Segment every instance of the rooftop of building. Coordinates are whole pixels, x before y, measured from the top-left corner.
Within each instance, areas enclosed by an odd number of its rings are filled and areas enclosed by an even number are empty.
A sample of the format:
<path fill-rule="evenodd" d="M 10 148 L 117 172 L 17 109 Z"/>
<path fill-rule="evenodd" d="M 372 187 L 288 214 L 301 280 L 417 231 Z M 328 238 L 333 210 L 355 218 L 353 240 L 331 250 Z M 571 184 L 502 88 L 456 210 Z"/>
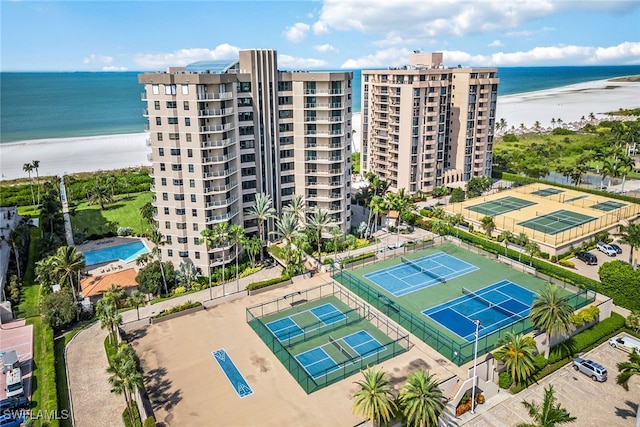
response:
<path fill-rule="evenodd" d="M 112 284 L 118 285 L 123 289 L 138 286 L 136 281 L 137 273 L 134 268 L 131 268 L 111 273 L 95 276 L 85 278 L 81 280 L 81 292 L 84 298 L 88 298 L 101 295 L 107 291 Z"/>

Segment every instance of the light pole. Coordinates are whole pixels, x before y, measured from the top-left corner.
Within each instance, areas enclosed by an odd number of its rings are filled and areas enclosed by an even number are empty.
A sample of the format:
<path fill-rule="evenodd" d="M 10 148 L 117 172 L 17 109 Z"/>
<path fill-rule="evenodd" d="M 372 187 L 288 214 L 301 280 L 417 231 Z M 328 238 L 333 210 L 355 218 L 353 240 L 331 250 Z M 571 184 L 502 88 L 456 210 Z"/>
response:
<path fill-rule="evenodd" d="M 477 377 L 476 373 L 477 367 L 477 354 L 478 344 L 480 320 L 474 320 L 476 327 L 475 334 L 474 353 L 473 376 L 472 399 L 471 413 L 474 414 L 475 412 L 475 393 L 477 382 Z"/>

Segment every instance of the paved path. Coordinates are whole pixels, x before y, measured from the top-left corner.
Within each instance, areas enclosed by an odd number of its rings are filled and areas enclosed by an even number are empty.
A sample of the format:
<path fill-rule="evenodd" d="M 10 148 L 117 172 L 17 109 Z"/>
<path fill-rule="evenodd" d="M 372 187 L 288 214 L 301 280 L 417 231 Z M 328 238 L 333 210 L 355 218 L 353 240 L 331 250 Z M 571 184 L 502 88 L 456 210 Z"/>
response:
<path fill-rule="evenodd" d="M 67 199 L 66 192 L 66 188 L 64 182 L 64 177 L 60 177 L 60 199 L 61 197 L 63 215 L 65 227 L 65 234 L 67 242 L 67 246 L 74 247 L 73 234 L 71 224 Z"/>
<path fill-rule="evenodd" d="M 100 328 L 100 324 L 97 322 L 78 333 L 68 345 L 66 355 L 70 396 L 72 401 L 74 425 L 78 427 L 103 426 L 108 427 L 112 426 L 122 427 L 122 413 L 126 406 L 124 396 L 111 393 L 111 387 L 108 382 L 109 375 L 106 371 L 108 364 L 104 346 L 104 340 L 107 335 L 107 331 Z"/>

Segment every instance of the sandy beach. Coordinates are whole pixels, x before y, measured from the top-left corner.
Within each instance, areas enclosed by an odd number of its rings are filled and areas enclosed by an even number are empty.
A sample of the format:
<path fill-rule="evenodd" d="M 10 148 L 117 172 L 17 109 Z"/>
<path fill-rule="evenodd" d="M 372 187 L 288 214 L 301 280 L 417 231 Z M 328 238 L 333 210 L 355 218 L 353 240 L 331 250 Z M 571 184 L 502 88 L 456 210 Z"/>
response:
<path fill-rule="evenodd" d="M 640 82 L 620 82 L 609 80 L 599 80 L 545 90 L 498 97 L 496 122 L 503 118 L 507 121 L 507 130 L 513 126 L 517 129 L 522 124 L 531 129 L 537 120 L 543 128 L 551 127 L 551 119 L 562 119 L 563 123 L 578 122 L 583 116 L 587 119 L 592 112 L 598 120 L 604 119 L 606 113 L 619 110 L 621 108 L 640 108 Z"/>
<path fill-rule="evenodd" d="M 151 164 L 147 158 L 150 148 L 146 145 L 147 133 L 142 133 L 130 134 L 46 139 L 0 144 L 0 168 L 2 180 L 24 178 L 28 175 L 22 169 L 23 165 L 34 160 L 40 160 L 39 176 L 61 175 L 73 173 L 117 169 Z M 508 130 L 513 126 L 518 129 L 521 123 L 530 129 L 538 120 L 543 128 L 551 127 L 551 119 L 562 119 L 563 123 L 578 122 L 583 116 L 587 118 L 592 111 L 597 119 L 603 119 L 606 112 L 616 111 L 620 108 L 640 108 L 640 82 L 617 82 L 610 80 L 600 80 L 562 87 L 553 89 L 498 97 L 496 120 L 505 118 Z M 357 132 L 352 135 L 352 151 L 356 152 L 361 150 L 361 113 L 354 113 L 352 117 L 352 128 Z"/>

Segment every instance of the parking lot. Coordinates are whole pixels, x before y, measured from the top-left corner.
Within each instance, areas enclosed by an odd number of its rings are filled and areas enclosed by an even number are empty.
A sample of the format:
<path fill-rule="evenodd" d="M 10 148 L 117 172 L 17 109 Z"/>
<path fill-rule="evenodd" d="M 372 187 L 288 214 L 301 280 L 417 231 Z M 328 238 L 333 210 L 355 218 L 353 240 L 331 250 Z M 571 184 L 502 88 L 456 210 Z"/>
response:
<path fill-rule="evenodd" d="M 611 347 L 606 342 L 581 356 L 595 361 L 608 368 L 608 379 L 605 383 L 596 382 L 585 375 L 574 370 L 571 363 L 515 396 L 510 396 L 499 404 L 485 411 L 480 405 L 477 411 L 479 415 L 463 425 L 471 427 L 496 427 L 513 426 L 520 423 L 532 422 L 522 402 L 523 400 L 541 403 L 544 395 L 544 388 L 551 384 L 554 389 L 556 398 L 562 407 L 568 410 L 571 415 L 578 418 L 573 425 L 584 427 L 591 426 L 623 427 L 634 426 L 640 391 L 640 378 L 632 378 L 629 383 L 629 392 L 616 384 L 617 370 L 616 363 L 627 360 L 629 354 L 622 350 Z"/>
<path fill-rule="evenodd" d="M 625 262 L 629 262 L 629 255 L 630 249 L 629 245 L 614 241 L 618 245 L 622 248 L 622 253 L 618 254 L 614 257 L 611 257 L 595 249 L 588 251 L 590 253 L 596 256 L 598 260 L 598 265 L 588 265 L 574 257 L 569 260 L 575 264 L 575 270 L 580 274 L 599 281 L 598 271 L 600 266 L 605 263 L 616 260 L 620 260 Z"/>

